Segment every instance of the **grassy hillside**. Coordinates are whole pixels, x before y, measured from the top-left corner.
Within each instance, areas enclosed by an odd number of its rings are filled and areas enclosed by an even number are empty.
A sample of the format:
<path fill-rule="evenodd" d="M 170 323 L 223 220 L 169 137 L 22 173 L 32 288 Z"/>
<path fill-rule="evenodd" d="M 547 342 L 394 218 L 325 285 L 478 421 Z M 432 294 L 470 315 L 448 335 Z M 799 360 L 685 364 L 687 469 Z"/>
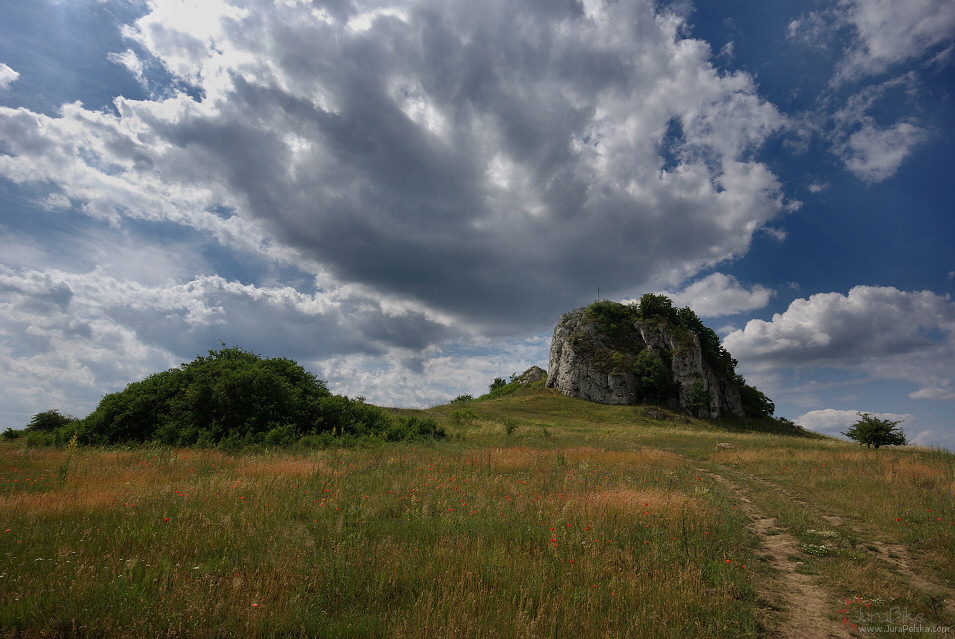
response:
<path fill-rule="evenodd" d="M 926 636 L 926 632 L 895 631 L 902 625 L 955 626 L 955 456 L 919 448 L 875 450 L 787 429 L 785 423 L 758 422 L 763 432 L 742 431 L 740 422 L 701 422 L 655 407 L 604 406 L 567 398 L 537 385 L 493 398 L 395 414 L 434 418 L 450 435 L 441 442 L 410 444 L 370 443 L 358 448 L 229 455 L 221 451 L 159 447 L 122 450 L 28 448 L 19 440 L 0 445 L 0 636 L 499 637 L 725 637 Z"/>

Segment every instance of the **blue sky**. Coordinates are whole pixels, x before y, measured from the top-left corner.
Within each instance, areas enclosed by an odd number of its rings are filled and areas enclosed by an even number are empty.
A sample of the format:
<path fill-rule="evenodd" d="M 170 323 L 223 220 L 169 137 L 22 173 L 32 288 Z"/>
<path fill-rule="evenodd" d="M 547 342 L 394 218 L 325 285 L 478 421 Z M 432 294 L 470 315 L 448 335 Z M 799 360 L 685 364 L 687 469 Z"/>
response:
<path fill-rule="evenodd" d="M 493 378 L 547 363 L 551 333 L 561 313 L 601 297 L 626 301 L 647 292 L 666 292 L 718 331 L 747 379 L 776 401 L 777 413 L 820 432 L 839 433 L 863 411 L 901 420 L 911 440 L 955 448 L 955 257 L 955 180 L 951 179 L 955 129 L 955 6 L 948 0 L 526 2 L 307 0 L 0 0 L 0 427 L 19 427 L 43 409 L 86 415 L 104 394 L 226 343 L 267 355 L 292 357 L 329 382 L 330 389 L 383 405 L 428 406 L 464 393 L 481 394 Z"/>

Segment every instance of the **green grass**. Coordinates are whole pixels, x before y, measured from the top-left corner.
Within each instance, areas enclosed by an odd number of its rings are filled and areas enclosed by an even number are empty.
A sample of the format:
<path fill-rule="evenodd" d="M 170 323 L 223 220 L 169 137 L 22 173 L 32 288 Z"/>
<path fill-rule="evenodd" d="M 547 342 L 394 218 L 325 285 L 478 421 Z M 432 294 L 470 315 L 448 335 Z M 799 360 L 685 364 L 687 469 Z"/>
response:
<path fill-rule="evenodd" d="M 761 594 L 773 577 L 735 494 L 700 470 L 710 469 L 732 479 L 804 545 L 807 568 L 836 593 L 896 599 L 914 611 L 932 610 L 914 591 L 901 592 L 859 531 L 908 545 L 936 575 L 945 575 L 953 560 L 952 455 L 922 450 L 873 451 L 823 438 L 786 436 L 689 419 L 657 407 L 616 407 L 580 402 L 538 387 L 519 389 L 501 398 L 397 413 L 433 417 L 450 431 L 448 440 L 426 445 L 368 444 L 361 448 L 228 455 L 220 451 L 162 449 L 73 451 L 32 448 L 16 441 L 0 444 L 0 636 L 50 636 L 449 637 L 599 636 L 604 637 L 761 637 L 772 632 L 780 617 Z M 820 515 L 840 512 L 848 523 L 835 528 Z M 803 507 L 772 488 L 782 488 L 809 502 Z M 464 406 L 472 412 L 464 420 L 450 415 Z"/>

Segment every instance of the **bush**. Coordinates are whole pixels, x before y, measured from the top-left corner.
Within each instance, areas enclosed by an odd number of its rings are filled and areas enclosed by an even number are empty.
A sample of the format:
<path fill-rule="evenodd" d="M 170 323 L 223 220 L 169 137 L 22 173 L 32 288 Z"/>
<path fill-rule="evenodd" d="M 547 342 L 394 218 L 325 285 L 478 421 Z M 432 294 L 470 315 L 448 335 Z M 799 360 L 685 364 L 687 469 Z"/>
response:
<path fill-rule="evenodd" d="M 712 400 L 712 396 L 702 380 L 697 380 L 692 384 L 690 395 L 688 408 L 692 414 L 698 417 L 709 415 L 709 407 Z"/>
<path fill-rule="evenodd" d="M 515 381 L 508 382 L 502 378 L 497 378 L 490 384 L 488 393 L 478 398 L 478 401 L 480 401 L 499 398 L 510 394 L 520 389 L 522 385 L 519 382 Z"/>
<path fill-rule="evenodd" d="M 653 401 L 657 402 L 664 401 L 669 397 L 671 390 L 671 384 L 669 372 L 661 359 L 649 350 L 644 350 L 637 355 L 633 367 L 637 382 L 637 389 L 640 396 L 646 401 Z"/>
<path fill-rule="evenodd" d="M 455 425 L 467 425 L 472 423 L 478 416 L 470 408 L 461 408 L 453 410 L 449 413 L 449 418 Z"/>
<path fill-rule="evenodd" d="M 489 392 L 492 392 L 507 385 L 509 383 L 504 379 L 499 377 L 494 379 L 492 383 L 489 386 Z"/>

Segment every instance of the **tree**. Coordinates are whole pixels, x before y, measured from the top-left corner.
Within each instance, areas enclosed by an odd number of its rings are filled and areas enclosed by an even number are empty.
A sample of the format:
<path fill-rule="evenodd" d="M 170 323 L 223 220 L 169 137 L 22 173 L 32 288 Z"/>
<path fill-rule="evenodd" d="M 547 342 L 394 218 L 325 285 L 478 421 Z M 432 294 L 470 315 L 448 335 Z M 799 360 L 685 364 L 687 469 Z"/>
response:
<path fill-rule="evenodd" d="M 747 385 L 741 376 L 737 376 L 737 385 L 744 410 L 747 417 L 756 416 L 772 416 L 775 411 L 775 405 L 766 395 L 754 387 Z"/>
<path fill-rule="evenodd" d="M 49 432 L 54 431 L 65 425 L 78 421 L 74 416 L 60 414 L 58 410 L 52 409 L 34 415 L 29 424 L 27 425 L 26 430 L 35 432 L 38 431 Z"/>
<path fill-rule="evenodd" d="M 702 380 L 695 380 L 691 387 L 688 407 L 691 413 L 696 416 L 709 415 L 709 408 L 712 401 L 712 396 Z"/>
<path fill-rule="evenodd" d="M 868 447 L 878 448 L 885 445 L 907 445 L 905 436 L 901 429 L 895 428 L 902 422 L 873 417 L 868 413 L 857 413 L 860 418 L 851 428 L 842 434 Z"/>

